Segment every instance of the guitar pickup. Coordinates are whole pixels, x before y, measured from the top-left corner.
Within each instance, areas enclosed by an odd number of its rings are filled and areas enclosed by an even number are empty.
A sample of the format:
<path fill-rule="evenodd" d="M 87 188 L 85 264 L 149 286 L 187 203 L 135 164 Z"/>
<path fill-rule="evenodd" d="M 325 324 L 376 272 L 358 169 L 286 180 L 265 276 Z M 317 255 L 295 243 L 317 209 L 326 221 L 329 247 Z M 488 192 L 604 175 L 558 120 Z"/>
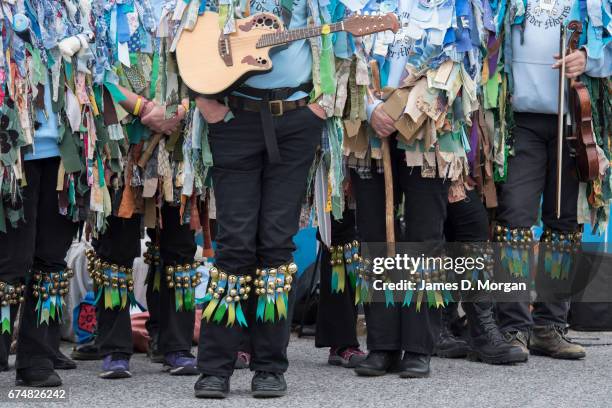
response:
<path fill-rule="evenodd" d="M 233 60 L 231 51 L 231 47 L 230 40 L 228 35 L 222 33 L 219 37 L 218 44 L 218 51 L 220 56 L 224 62 L 227 67 L 233 66 Z"/>

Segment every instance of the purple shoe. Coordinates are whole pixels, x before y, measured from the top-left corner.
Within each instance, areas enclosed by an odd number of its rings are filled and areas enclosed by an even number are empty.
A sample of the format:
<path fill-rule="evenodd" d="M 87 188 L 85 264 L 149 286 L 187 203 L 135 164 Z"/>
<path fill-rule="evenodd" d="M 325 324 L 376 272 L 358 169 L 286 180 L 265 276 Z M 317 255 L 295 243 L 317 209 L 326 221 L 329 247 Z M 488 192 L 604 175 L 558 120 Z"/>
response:
<path fill-rule="evenodd" d="M 195 357 L 189 352 L 183 351 L 178 351 L 165 354 L 164 360 L 164 371 L 168 372 L 172 375 L 196 375 L 200 374 L 198 369 L 197 369 Z"/>
<path fill-rule="evenodd" d="M 129 360 L 123 357 L 115 357 L 112 355 L 107 355 L 103 360 L 102 366 L 102 370 L 99 375 L 99 377 L 107 379 L 111 379 L 130 378 L 131 374 L 129 370 Z"/>

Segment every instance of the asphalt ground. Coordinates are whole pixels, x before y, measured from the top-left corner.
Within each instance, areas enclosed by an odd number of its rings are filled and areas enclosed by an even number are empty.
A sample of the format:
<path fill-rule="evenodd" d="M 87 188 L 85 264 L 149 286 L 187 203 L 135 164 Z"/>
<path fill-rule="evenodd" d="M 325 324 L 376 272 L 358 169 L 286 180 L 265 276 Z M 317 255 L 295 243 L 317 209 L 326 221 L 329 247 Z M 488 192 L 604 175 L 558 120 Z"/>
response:
<path fill-rule="evenodd" d="M 426 379 L 401 379 L 395 375 L 373 378 L 358 377 L 352 370 L 326 365 L 328 349 L 316 349 L 312 338 L 292 338 L 289 348 L 290 367 L 286 375 L 289 391 L 285 398 L 270 400 L 255 400 L 250 395 L 251 373 L 247 370 L 237 370 L 231 379 L 231 395 L 225 400 L 198 400 L 193 395 L 193 385 L 197 377 L 173 377 L 161 371 L 161 365 L 150 363 L 145 354 L 136 354 L 131 361 L 132 379 L 106 380 L 97 377 L 100 361 L 79 361 L 77 370 L 59 372 L 64 382 L 65 400 L 9 400 L 8 391 L 18 389 L 14 385 L 14 370 L 0 374 L 0 406 L 9 408 L 18 406 L 107 407 L 263 407 L 269 408 L 280 407 L 355 407 L 402 407 L 460 408 L 497 407 L 612 407 L 612 333 L 570 332 L 570 337 L 587 347 L 587 358 L 580 361 L 566 361 L 534 356 L 525 364 L 510 366 L 494 366 L 463 360 L 432 358 L 432 376 Z M 67 355 L 71 345 L 63 344 L 62 349 Z"/>

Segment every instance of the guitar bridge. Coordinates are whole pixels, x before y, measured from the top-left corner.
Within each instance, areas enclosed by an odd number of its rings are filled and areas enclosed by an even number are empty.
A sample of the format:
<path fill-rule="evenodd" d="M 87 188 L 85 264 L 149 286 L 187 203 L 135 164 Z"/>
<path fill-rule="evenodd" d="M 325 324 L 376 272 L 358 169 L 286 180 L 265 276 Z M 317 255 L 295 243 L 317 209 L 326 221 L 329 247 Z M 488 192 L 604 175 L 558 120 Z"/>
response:
<path fill-rule="evenodd" d="M 218 50 L 220 57 L 224 60 L 225 65 L 229 67 L 233 65 L 233 60 L 231 52 L 231 48 L 229 36 L 222 33 L 219 37 L 218 44 Z"/>

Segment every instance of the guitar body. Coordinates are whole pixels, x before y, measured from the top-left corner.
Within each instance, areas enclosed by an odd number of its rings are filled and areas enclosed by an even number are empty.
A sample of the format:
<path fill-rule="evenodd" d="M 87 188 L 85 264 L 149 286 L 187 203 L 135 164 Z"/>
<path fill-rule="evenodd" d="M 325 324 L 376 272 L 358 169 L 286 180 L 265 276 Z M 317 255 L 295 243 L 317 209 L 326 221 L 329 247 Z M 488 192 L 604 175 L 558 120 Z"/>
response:
<path fill-rule="evenodd" d="M 269 52 L 272 47 L 256 47 L 263 34 L 269 34 L 284 30 L 283 24 L 277 16 L 269 13 L 257 14 L 247 18 L 239 19 L 235 21 L 236 32 L 224 36 L 219 26 L 219 14 L 205 11 L 198 19 L 192 31 L 184 30 L 177 45 L 176 54 L 180 75 L 185 84 L 192 90 L 207 96 L 220 96 L 227 93 L 250 76 L 267 72 L 272 69 L 272 62 L 269 56 Z"/>

